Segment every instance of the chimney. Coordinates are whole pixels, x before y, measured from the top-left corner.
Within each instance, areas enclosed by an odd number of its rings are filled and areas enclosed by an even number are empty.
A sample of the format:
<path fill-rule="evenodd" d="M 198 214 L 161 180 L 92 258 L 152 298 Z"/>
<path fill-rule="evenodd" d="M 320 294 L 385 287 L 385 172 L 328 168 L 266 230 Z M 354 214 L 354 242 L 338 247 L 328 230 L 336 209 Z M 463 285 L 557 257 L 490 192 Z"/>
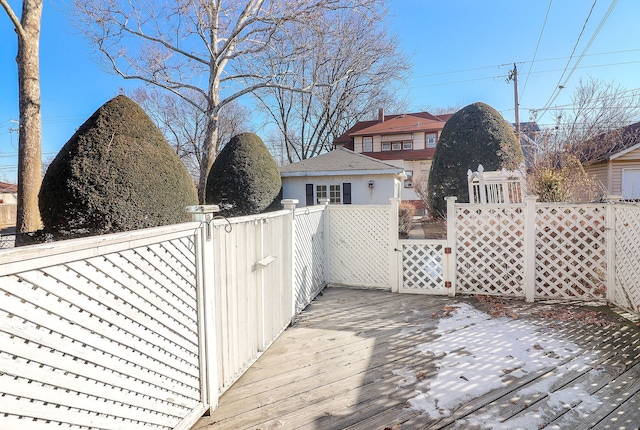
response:
<path fill-rule="evenodd" d="M 380 108 L 379 110 L 378 121 L 380 123 L 384 122 L 384 108 Z"/>

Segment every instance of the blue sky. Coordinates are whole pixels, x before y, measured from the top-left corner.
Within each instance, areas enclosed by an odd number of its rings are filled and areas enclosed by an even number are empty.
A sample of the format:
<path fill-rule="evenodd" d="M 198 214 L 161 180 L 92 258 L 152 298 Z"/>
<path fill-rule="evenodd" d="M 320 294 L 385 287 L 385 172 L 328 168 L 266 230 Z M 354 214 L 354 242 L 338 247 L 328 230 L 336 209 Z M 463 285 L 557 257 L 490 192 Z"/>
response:
<path fill-rule="evenodd" d="M 614 82 L 629 90 L 640 88 L 640 2 L 636 0 L 596 0 L 573 0 L 389 0 L 388 29 L 398 35 L 402 48 L 411 58 L 413 70 L 407 81 L 397 91 L 409 99 L 412 112 L 431 107 L 463 106 L 478 101 L 488 103 L 502 113 L 506 120 L 514 121 L 513 85 L 504 81 L 515 62 L 519 67 L 520 121 L 528 121 L 530 109 L 541 109 L 551 101 L 553 106 L 569 105 L 573 91 L 582 79 L 592 77 Z M 53 157 L 81 124 L 102 104 L 119 93 L 121 88 L 134 88 L 138 83 L 123 80 L 109 73 L 96 63 L 93 49 L 70 25 L 64 12 L 64 0 L 44 0 L 41 43 L 41 76 L 44 159 Z M 15 59 L 17 48 L 13 28 L 4 11 L 0 11 L 0 162 L 0 181 L 16 181 L 17 133 L 10 131 L 18 126 L 13 121 L 18 119 L 17 74 Z M 552 124 L 551 110 L 538 121 L 543 124 Z M 19 15 L 22 2 L 9 0 Z M 555 90 L 560 84 L 566 87 L 555 97 Z"/>

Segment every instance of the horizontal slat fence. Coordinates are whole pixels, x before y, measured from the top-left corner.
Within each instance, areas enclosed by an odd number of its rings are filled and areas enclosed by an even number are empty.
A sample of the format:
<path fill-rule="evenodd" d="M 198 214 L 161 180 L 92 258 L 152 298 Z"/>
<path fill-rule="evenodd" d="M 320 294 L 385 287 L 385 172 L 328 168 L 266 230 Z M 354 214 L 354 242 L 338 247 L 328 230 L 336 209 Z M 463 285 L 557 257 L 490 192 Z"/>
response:
<path fill-rule="evenodd" d="M 149 428 L 168 429 L 177 428 L 204 411 L 200 382 L 199 344 L 195 252 L 195 235 L 199 225 L 191 223 L 116 235 L 74 240 L 34 247 L 18 248 L 0 253 L 0 407 L 2 428 L 44 428 L 47 424 L 68 428 Z"/>

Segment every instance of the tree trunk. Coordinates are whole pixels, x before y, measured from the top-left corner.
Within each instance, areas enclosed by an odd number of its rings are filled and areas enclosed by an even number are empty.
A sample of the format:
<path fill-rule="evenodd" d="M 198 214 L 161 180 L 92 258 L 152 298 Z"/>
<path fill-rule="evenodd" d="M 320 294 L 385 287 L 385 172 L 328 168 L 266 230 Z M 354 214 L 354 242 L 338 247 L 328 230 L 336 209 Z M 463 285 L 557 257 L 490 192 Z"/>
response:
<path fill-rule="evenodd" d="M 42 0 L 24 0 L 21 20 L 22 32 L 18 32 L 18 51 L 17 58 L 19 86 L 19 123 L 18 184 L 17 218 L 16 229 L 18 233 L 34 232 L 42 227 L 38 204 L 38 197 L 42 180 L 41 141 L 41 115 L 39 69 L 39 41 L 42 10 Z"/>
<path fill-rule="evenodd" d="M 200 204 L 206 204 L 206 187 L 208 174 L 212 166 L 217 153 L 218 115 L 217 113 L 209 116 L 206 132 L 204 138 L 202 161 L 200 167 L 198 189 L 198 196 Z"/>

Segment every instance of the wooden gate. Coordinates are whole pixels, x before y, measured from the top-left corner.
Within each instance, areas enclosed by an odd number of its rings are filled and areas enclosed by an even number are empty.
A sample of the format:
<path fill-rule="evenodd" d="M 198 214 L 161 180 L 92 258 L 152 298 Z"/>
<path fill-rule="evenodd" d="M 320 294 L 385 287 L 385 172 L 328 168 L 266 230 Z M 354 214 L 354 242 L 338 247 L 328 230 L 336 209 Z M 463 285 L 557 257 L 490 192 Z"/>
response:
<path fill-rule="evenodd" d="M 399 293 L 428 294 L 434 294 L 443 295 L 447 294 L 447 289 L 445 285 L 447 257 L 445 253 L 447 246 L 447 240 L 398 240 L 399 248 L 396 250 L 402 252 L 402 262 L 401 281 L 399 287 Z"/>

